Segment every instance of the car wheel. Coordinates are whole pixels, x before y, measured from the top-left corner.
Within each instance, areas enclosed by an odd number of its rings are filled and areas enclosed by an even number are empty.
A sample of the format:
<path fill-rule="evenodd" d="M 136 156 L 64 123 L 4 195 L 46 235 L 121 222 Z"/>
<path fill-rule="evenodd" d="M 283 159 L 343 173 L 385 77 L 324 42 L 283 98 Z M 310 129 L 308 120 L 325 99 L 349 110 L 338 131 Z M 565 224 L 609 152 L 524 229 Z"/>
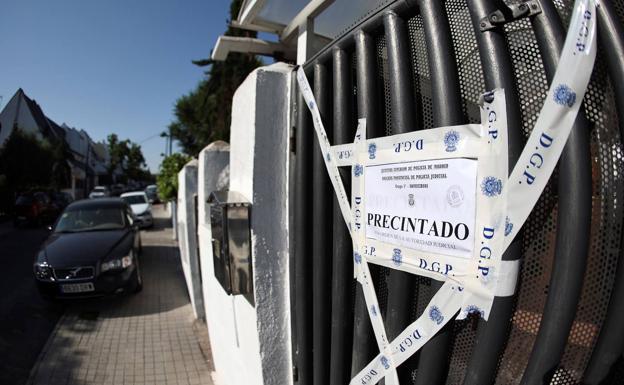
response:
<path fill-rule="evenodd" d="M 142 277 L 139 266 L 138 262 L 136 267 L 133 285 L 133 291 L 134 293 L 138 293 L 142 290 L 143 286 Z"/>

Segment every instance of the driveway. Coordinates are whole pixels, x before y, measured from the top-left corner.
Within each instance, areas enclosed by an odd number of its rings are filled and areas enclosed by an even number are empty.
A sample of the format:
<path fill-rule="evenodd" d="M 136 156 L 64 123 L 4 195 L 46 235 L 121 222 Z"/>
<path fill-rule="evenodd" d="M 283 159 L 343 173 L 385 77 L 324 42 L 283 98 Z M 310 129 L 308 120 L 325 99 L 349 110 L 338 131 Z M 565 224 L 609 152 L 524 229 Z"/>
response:
<path fill-rule="evenodd" d="M 42 351 L 30 374 L 29 384 L 116 384 L 171 384 L 175 385 L 192 384 L 212 384 L 211 376 L 212 366 L 205 324 L 195 321 L 181 268 L 178 251 L 162 206 L 156 206 L 154 210 L 155 218 L 155 229 L 142 232 L 143 251 L 140 257 L 144 286 L 143 291 L 137 294 L 114 298 L 75 302 L 67 305 L 64 313 Z"/>

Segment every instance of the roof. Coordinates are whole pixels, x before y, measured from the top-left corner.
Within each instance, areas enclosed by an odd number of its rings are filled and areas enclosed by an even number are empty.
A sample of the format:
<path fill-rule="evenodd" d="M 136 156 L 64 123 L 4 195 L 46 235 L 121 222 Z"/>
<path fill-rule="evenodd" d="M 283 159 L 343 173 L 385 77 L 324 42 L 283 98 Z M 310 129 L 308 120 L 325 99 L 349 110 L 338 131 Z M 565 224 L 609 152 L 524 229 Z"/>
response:
<path fill-rule="evenodd" d="M 37 125 L 41 131 L 44 136 L 48 136 L 58 137 L 60 133 L 52 128 L 52 126 L 40 107 L 35 100 L 29 98 L 24 92 L 21 88 L 17 91 L 19 92 L 21 91 L 23 97 Z"/>
<path fill-rule="evenodd" d="M 52 131 L 56 136 L 60 138 L 64 138 L 65 136 L 65 130 L 50 118 L 46 117 L 47 120 Z"/>
<path fill-rule="evenodd" d="M 66 210 L 70 211 L 86 209 L 114 208 L 123 208 L 127 206 L 125 202 L 119 198 L 100 198 L 96 199 L 85 199 L 77 201 L 69 205 Z"/>

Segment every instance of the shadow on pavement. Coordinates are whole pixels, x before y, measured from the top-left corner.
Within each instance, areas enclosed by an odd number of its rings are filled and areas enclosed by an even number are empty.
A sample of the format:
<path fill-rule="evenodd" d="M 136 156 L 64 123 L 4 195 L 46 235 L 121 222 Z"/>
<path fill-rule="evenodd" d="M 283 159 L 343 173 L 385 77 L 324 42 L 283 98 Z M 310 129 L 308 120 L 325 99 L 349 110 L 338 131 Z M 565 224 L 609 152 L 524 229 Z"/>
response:
<path fill-rule="evenodd" d="M 140 259 L 140 264 L 143 280 L 143 290 L 138 293 L 130 293 L 117 296 L 94 299 L 77 300 L 65 303 L 68 311 L 75 313 L 86 319 L 93 318 L 109 318 L 141 316 L 171 311 L 186 305 L 190 302 L 186 288 L 177 248 L 170 246 L 144 246 Z"/>

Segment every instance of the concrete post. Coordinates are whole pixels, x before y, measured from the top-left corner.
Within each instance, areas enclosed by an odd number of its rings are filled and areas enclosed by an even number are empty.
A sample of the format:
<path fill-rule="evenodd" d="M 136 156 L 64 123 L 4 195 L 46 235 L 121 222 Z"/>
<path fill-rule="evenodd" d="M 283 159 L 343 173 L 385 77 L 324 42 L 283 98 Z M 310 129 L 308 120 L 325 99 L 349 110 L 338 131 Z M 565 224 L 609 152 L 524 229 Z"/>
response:
<path fill-rule="evenodd" d="M 251 385 L 292 385 L 289 281 L 288 208 L 290 108 L 292 67 L 279 62 L 253 71 L 237 90 L 233 99 L 230 145 L 230 190 L 239 192 L 252 203 L 250 224 L 255 306 L 250 304 L 244 296 L 228 296 L 214 276 L 211 259 L 202 263 L 211 271 L 203 276 L 206 305 L 206 316 L 218 383 L 222 385 L 246 384 Z M 210 243 L 209 233 L 200 226 L 200 244 L 206 250 Z"/>

